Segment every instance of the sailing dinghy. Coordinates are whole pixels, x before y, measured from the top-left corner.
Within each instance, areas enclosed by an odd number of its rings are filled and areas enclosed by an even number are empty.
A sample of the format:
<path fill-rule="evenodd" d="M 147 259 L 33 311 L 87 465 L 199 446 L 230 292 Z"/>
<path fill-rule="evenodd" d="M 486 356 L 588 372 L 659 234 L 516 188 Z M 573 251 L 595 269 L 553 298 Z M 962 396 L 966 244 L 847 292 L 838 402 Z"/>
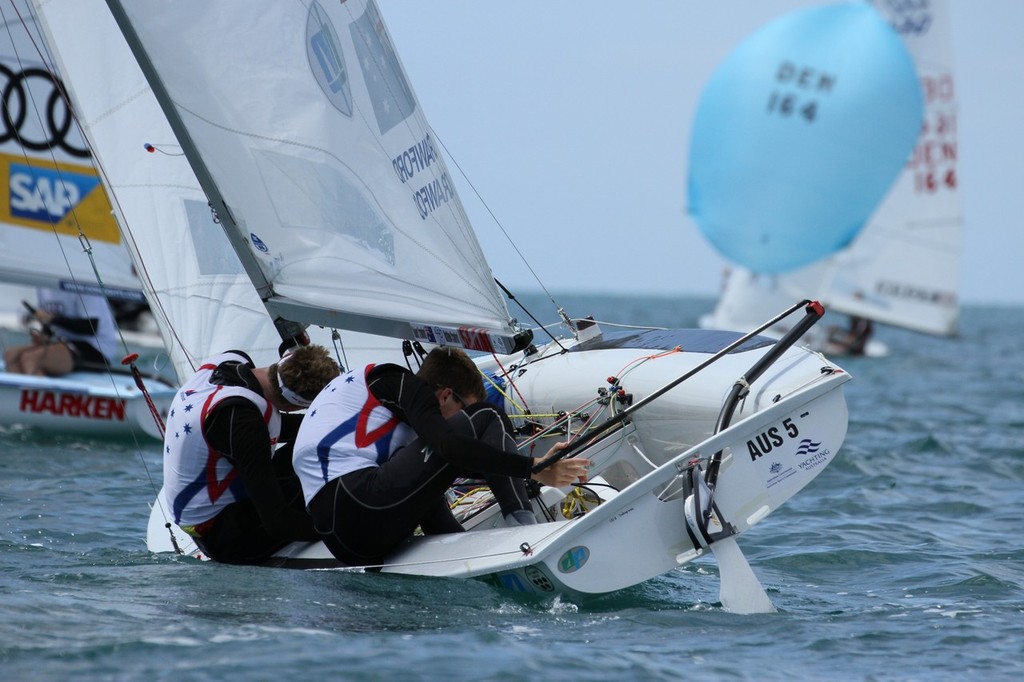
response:
<path fill-rule="evenodd" d="M 2 15 L 6 30 L 0 31 L 0 80 L 3 84 L 6 132 L 0 138 L 0 166 L 8 188 L 0 205 L 0 285 L 0 292 L 9 297 L 0 307 L 10 311 L 1 319 L 13 331 L 5 335 L 7 344 L 28 343 L 28 334 L 16 323 L 25 312 L 22 301 L 36 302 L 36 286 L 102 295 L 112 300 L 144 302 L 145 298 L 84 139 L 75 126 L 46 53 L 37 47 L 41 42 L 40 33 L 25 1 L 4 4 Z M 95 371 L 77 371 L 57 378 L 30 376 L 4 372 L 0 361 L 0 424 L 34 428 L 44 432 L 119 437 L 141 434 L 162 438 L 143 393 L 128 370 L 100 368 Z M 165 413 L 176 390 L 168 383 L 154 378 L 147 385 L 156 410 Z M 157 350 L 144 338 L 128 338 L 128 350 Z"/>
<path fill-rule="evenodd" d="M 374 1 L 370 0 L 237 3 L 110 1 L 50 0 L 36 5 L 126 234 L 180 378 L 188 376 L 199 359 L 241 344 L 259 365 L 276 361 L 278 342 L 302 329 L 341 329 L 345 365 L 403 359 L 403 345 L 450 344 L 478 353 L 480 365 L 523 434 L 523 449 L 545 451 L 552 439 L 571 441 L 565 453 L 593 459 L 588 487 L 538 491 L 535 526 L 505 528 L 494 505 L 468 512 L 462 522 L 471 532 L 412 538 L 378 569 L 383 572 L 484 579 L 517 591 L 585 597 L 636 585 L 712 551 L 719 562 L 724 606 L 740 613 L 773 608 L 734 539 L 811 482 L 835 457 L 846 435 L 847 411 L 841 386 L 850 378 L 840 367 L 794 343 L 823 313 L 818 304 L 803 300 L 767 322 L 798 316 L 793 334 L 779 342 L 753 333 L 650 329 L 609 332 L 591 322 L 565 320 L 571 335 L 543 344 L 510 316 Z M 150 518 L 146 544 L 153 552 L 197 553 L 159 493 Z M 272 563 L 285 566 L 345 569 L 318 543 L 288 546 Z"/>
<path fill-rule="evenodd" d="M 911 58 L 924 100 L 923 122 L 913 129 L 910 152 L 903 154 L 904 146 L 892 147 L 899 154 L 900 172 L 854 238 L 807 264 L 781 272 L 773 263 L 747 261 L 735 256 L 714 311 L 701 319 L 701 326 L 712 328 L 743 328 L 757 322 L 763 311 L 779 307 L 796 297 L 817 298 L 832 312 L 936 336 L 956 334 L 962 228 L 957 167 L 957 127 L 950 17 L 947 0 L 935 0 L 925 3 L 869 3 L 895 29 Z M 736 169 L 747 166 L 750 155 L 773 156 L 774 137 L 762 126 L 766 120 L 752 117 L 744 122 L 745 129 L 760 137 L 759 142 L 724 158 L 717 156 L 713 161 Z M 823 101 L 818 113 L 823 113 L 828 98 L 776 79 L 774 92 L 801 102 Z M 843 354 L 846 350 L 841 340 L 830 341 L 829 328 L 825 324 L 808 334 L 807 343 L 830 354 Z M 736 223 L 758 224 L 765 205 L 757 201 L 737 202 L 732 203 L 746 212 L 733 218 Z M 881 117 L 888 121 L 899 120 L 895 99 L 888 99 L 877 115 L 860 119 L 873 128 Z M 863 353 L 872 357 L 888 353 L 883 343 L 870 339 Z M 878 68 L 894 75 L 899 58 L 881 58 Z M 801 197 L 789 197 L 785 210 L 795 217 L 802 208 Z M 691 165 L 697 172 L 712 159 L 691 157 Z M 787 40 L 784 48 L 791 56 L 800 40 Z M 807 223 L 807 233 L 819 232 L 822 223 Z M 805 195 L 805 201 L 815 201 L 820 188 Z M 784 326 L 768 331 L 778 337 L 786 331 Z M 837 164 L 846 152 L 839 149 L 832 161 Z M 816 141 L 807 136 L 799 142 L 814 145 Z M 884 178 L 883 170 L 866 171 Z M 794 17 L 818 10 L 805 10 L 790 16 Z M 722 134 L 733 136 L 737 129 L 731 128 Z M 868 3 L 856 11 L 870 12 Z M 707 90 L 704 97 L 712 98 L 718 95 Z M 861 152 L 856 144 L 846 151 Z M 843 193 L 831 192 L 825 196 L 836 197 Z M 819 164 L 806 166 L 811 173 Z M 844 129 L 856 130 L 856 122 Z M 769 254 L 786 252 L 783 247 Z"/>

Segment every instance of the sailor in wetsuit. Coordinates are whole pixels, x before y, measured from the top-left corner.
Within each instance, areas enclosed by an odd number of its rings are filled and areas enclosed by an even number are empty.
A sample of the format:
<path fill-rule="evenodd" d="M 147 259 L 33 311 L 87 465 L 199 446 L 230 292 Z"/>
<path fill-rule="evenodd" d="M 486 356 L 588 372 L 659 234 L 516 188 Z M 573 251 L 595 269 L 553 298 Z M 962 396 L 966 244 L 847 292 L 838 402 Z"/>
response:
<path fill-rule="evenodd" d="M 201 550 L 214 560 L 236 564 L 260 564 L 290 541 L 319 539 L 304 509 L 300 486 L 291 465 L 291 446 L 303 415 L 287 414 L 304 408 L 340 370 L 322 346 L 302 346 L 269 367 L 256 368 L 247 354 L 233 350 L 207 360 L 180 389 L 168 416 L 164 445 L 164 494 L 176 522 L 195 539 Z"/>
<path fill-rule="evenodd" d="M 507 422 L 493 405 L 482 401 L 484 390 L 477 366 L 460 350 L 444 347 L 431 350 L 416 374 L 395 364 L 371 365 L 338 376 L 315 399 L 296 439 L 293 461 L 315 527 L 334 556 L 349 565 L 377 565 L 419 526 L 426 534 L 462 531 L 449 510 L 445 493 L 457 477 L 486 477 L 491 484 L 502 477 L 531 478 L 559 487 L 586 480 L 587 459 L 564 459 L 532 475 L 532 467 L 539 461 L 506 448 Z M 514 494 L 497 497 L 507 520 L 515 518 L 515 511 L 529 511 L 528 501 Z"/>

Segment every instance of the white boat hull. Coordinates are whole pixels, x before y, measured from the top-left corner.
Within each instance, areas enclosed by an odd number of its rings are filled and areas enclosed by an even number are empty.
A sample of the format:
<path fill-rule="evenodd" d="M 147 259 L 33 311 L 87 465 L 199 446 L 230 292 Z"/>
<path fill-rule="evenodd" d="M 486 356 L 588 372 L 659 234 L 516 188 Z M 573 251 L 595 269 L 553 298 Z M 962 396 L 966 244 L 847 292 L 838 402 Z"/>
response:
<path fill-rule="evenodd" d="M 156 439 L 162 439 L 159 428 L 143 395 L 130 375 L 76 372 L 57 378 L 31 376 L 0 371 L 0 425 L 20 425 L 47 432 L 125 438 L 141 434 Z M 160 381 L 147 379 L 145 385 L 162 420 L 166 416 L 176 389 Z"/>

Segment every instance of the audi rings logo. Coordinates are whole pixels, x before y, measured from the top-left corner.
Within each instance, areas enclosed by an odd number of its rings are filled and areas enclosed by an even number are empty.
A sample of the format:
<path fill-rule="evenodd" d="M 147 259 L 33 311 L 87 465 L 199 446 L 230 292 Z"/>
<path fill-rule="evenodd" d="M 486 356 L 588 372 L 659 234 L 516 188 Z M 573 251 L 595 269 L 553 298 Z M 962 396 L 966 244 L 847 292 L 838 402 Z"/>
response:
<path fill-rule="evenodd" d="M 74 157 L 87 158 L 90 154 L 73 122 L 73 117 L 68 107 L 61 80 L 44 68 L 30 67 L 17 72 L 0 62 L 0 72 L 4 83 L 2 91 L 2 127 L 0 131 L 0 145 L 13 140 L 26 149 L 34 151 L 48 151 L 58 147 Z"/>

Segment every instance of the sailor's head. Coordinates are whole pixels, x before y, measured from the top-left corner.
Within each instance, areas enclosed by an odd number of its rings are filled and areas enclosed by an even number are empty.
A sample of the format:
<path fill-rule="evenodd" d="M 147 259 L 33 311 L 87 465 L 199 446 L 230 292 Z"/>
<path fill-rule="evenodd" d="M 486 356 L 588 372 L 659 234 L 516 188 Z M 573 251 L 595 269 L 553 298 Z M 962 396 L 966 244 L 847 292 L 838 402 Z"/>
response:
<path fill-rule="evenodd" d="M 443 346 L 431 350 L 427 355 L 416 375 L 435 388 L 435 393 L 441 406 L 442 416 L 449 417 L 466 406 L 484 400 L 486 395 L 479 368 L 465 352 L 455 347 Z"/>
<path fill-rule="evenodd" d="M 325 385 L 339 375 L 339 366 L 331 357 L 327 349 L 318 345 L 299 346 L 286 354 L 280 361 L 269 368 L 269 376 L 273 402 L 285 411 L 302 409 L 308 406 Z"/>

